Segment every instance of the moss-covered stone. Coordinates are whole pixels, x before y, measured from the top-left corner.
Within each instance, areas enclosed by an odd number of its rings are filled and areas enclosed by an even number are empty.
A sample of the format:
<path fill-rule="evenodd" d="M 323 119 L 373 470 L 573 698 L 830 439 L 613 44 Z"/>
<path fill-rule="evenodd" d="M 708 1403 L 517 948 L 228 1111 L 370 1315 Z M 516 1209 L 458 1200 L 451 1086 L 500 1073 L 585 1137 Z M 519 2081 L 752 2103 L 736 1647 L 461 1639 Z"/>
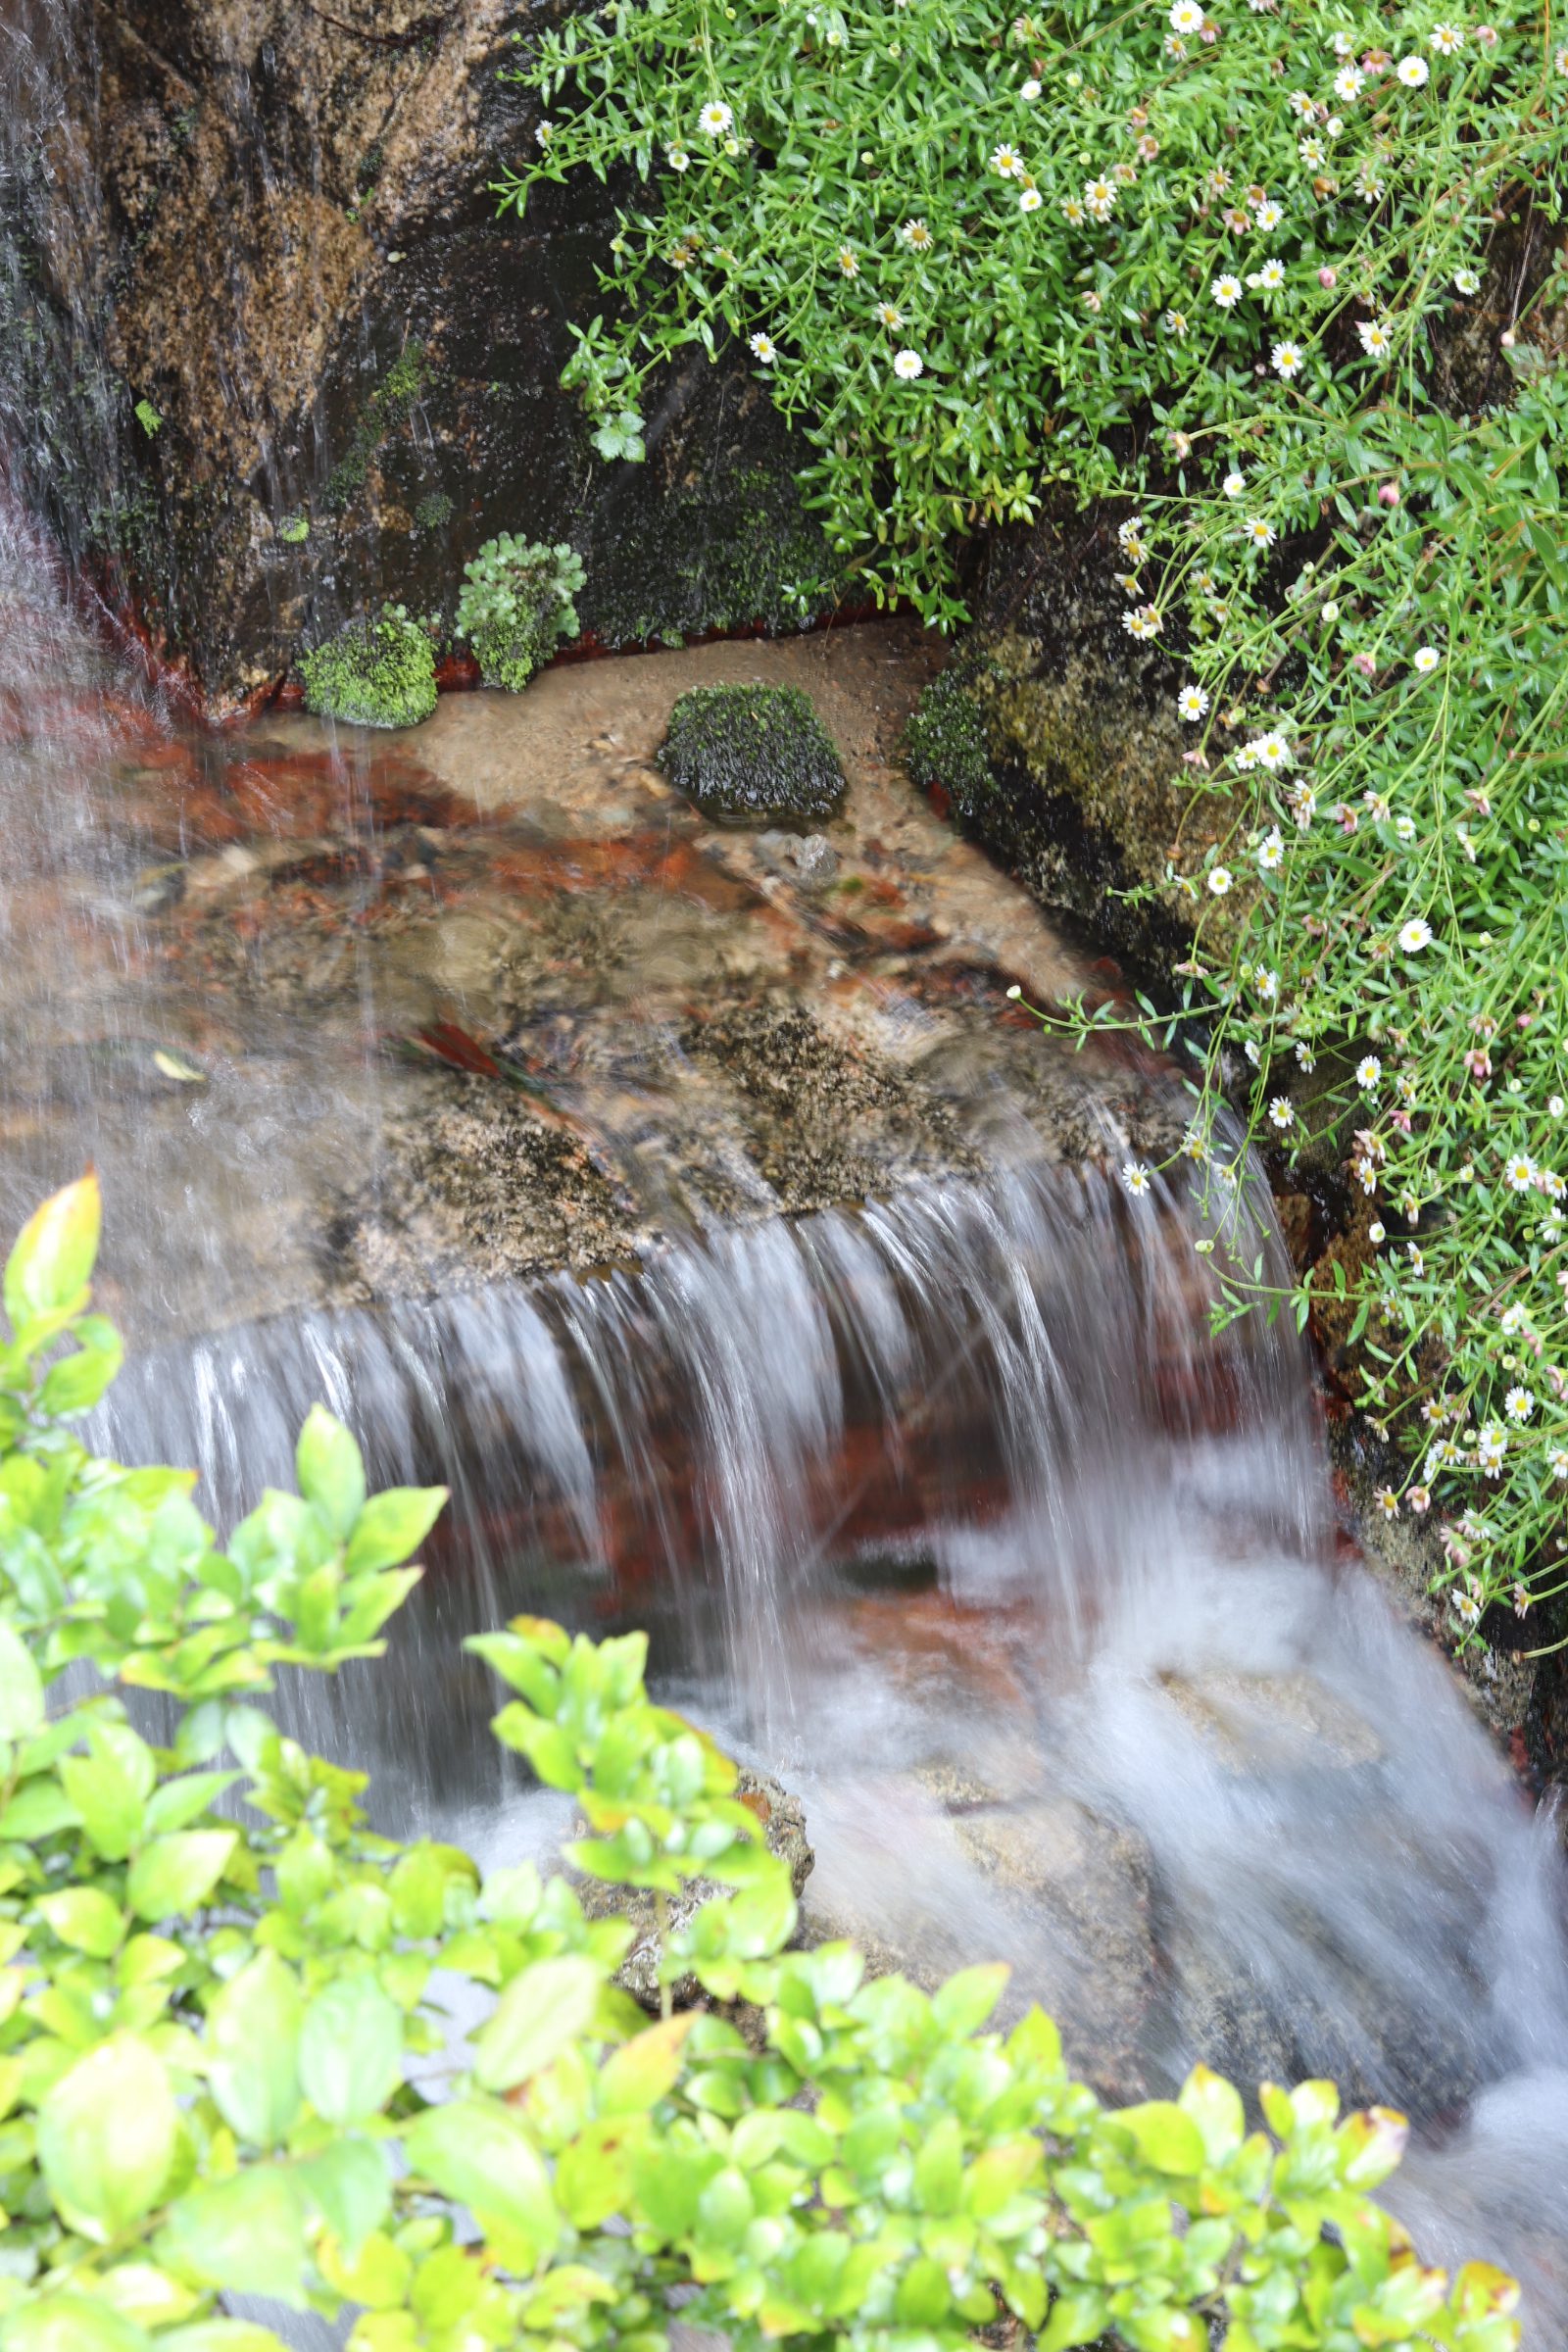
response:
<path fill-rule="evenodd" d="M 309 710 L 352 723 L 392 728 L 414 725 L 429 716 L 436 707 L 434 649 L 428 632 L 400 606 L 386 605 L 378 614 L 353 624 L 303 656 L 299 665 Z"/>
<path fill-rule="evenodd" d="M 957 670 L 949 667 L 925 688 L 905 735 L 905 759 L 912 781 L 924 791 L 941 794 L 951 813 L 966 825 L 977 826 L 997 800 L 997 785 L 988 748 L 984 720 L 979 704 Z"/>
<path fill-rule="evenodd" d="M 659 760 L 667 777 L 713 822 L 738 825 L 814 827 L 836 813 L 846 785 L 835 748 L 808 697 L 796 688 L 727 685 L 690 690 L 676 701 Z"/>

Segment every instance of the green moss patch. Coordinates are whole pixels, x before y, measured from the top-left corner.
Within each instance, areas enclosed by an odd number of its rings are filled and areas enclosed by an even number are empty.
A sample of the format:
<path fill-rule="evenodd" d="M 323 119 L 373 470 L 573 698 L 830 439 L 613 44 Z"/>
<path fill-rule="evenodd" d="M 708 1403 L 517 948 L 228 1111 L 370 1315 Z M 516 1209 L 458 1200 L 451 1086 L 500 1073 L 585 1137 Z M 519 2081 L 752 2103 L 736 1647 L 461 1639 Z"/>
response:
<path fill-rule="evenodd" d="M 300 664 L 307 708 L 314 712 L 357 724 L 392 728 L 417 724 L 436 709 L 434 650 L 428 632 L 400 606 L 386 605 L 378 614 L 353 624 L 302 657 Z"/>
<path fill-rule="evenodd" d="M 954 671 L 946 670 L 925 688 L 906 730 L 904 750 L 909 775 L 918 788 L 943 792 L 954 815 L 962 822 L 974 824 L 997 794 L 981 711 L 972 694 Z"/>
<path fill-rule="evenodd" d="M 834 746 L 808 697 L 797 688 L 728 685 L 688 690 L 673 706 L 667 736 L 657 757 L 666 776 L 713 822 L 738 825 L 815 827 L 838 811 L 846 784 Z"/>

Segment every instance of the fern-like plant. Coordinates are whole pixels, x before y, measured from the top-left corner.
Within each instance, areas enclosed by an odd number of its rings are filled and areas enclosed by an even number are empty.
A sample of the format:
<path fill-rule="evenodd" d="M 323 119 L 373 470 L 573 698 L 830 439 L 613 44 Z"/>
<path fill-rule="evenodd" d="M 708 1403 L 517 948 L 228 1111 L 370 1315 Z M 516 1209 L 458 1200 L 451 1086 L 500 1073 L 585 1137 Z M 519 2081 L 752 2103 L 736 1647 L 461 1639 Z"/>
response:
<path fill-rule="evenodd" d="M 470 643 L 485 684 L 519 693 L 561 641 L 578 634 L 579 624 L 573 599 L 585 580 L 582 560 L 568 544 L 529 543 L 505 532 L 484 545 L 466 566 L 457 613 L 457 633 Z"/>

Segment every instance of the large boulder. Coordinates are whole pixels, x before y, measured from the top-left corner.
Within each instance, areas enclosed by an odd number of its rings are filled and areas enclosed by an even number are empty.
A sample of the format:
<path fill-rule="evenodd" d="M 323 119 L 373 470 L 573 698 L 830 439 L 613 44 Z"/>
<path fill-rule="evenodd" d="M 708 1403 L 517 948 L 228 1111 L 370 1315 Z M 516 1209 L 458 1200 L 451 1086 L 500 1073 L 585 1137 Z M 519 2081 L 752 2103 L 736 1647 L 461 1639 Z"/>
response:
<path fill-rule="evenodd" d="M 831 568 L 820 532 L 799 507 L 786 434 L 750 376 L 696 362 L 665 384 L 648 421 L 648 465 L 607 465 L 592 455 L 577 405 L 558 385 L 573 325 L 602 308 L 595 268 L 612 232 L 613 201 L 588 174 L 538 195 L 523 220 L 499 220 L 489 183 L 531 149 L 536 111 L 503 70 L 527 20 L 509 0 L 438 8 L 426 0 L 83 0 L 77 40 L 0 96 L 36 116 L 43 169 L 0 179 L 0 321 L 7 328 L 0 416 L 25 417 L 21 467 L 76 557 L 94 561 L 160 652 L 181 658 L 210 705 L 234 706 L 270 688 L 300 651 L 387 600 L 450 622 L 465 563 L 499 532 L 574 544 L 588 564 L 582 625 L 610 644 L 801 617 L 797 582 Z"/>

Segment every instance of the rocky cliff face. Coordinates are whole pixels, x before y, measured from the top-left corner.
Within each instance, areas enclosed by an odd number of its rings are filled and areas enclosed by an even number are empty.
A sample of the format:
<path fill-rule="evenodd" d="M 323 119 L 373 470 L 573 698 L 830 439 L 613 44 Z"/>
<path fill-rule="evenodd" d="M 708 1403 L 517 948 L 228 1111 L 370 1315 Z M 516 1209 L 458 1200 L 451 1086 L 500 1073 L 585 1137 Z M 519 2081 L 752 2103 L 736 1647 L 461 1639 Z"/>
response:
<path fill-rule="evenodd" d="M 220 708 L 268 689 L 304 642 L 385 596 L 417 612 L 449 611 L 464 561 L 498 529 L 575 538 L 590 558 L 585 622 L 610 641 L 788 614 L 782 588 L 821 553 L 795 504 L 780 431 L 750 383 L 701 367 L 669 386 L 645 467 L 607 467 L 589 452 L 574 404 L 558 389 L 571 322 L 592 317 L 612 203 L 593 182 L 546 194 L 522 221 L 498 222 L 488 182 L 532 137 L 529 100 L 501 74 L 527 17 L 507 0 L 35 0 L 33 109 L 48 100 L 11 303 L 33 362 L 28 412 L 51 419 L 29 451 L 32 485 L 108 567 L 115 591 Z"/>

